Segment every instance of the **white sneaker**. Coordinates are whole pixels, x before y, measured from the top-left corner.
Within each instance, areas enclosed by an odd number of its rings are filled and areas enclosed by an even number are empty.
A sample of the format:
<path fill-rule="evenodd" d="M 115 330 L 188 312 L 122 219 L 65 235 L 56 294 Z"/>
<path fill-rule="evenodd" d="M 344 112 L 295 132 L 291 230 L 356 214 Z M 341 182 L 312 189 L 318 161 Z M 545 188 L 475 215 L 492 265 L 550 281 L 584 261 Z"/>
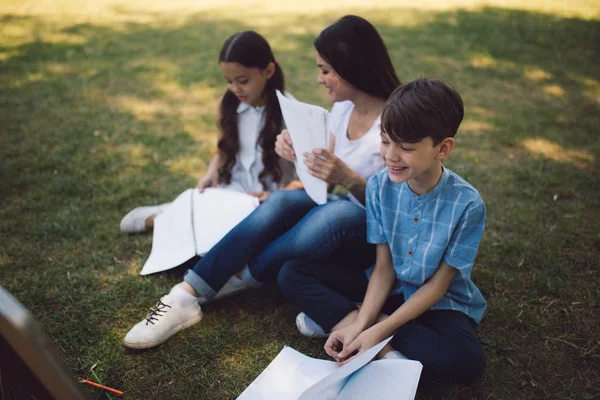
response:
<path fill-rule="evenodd" d="M 216 296 L 209 300 L 208 300 L 203 297 L 198 297 L 198 304 L 202 305 L 210 302 L 230 296 L 250 288 L 250 286 L 243 280 L 239 278 L 234 275 L 229 279 L 221 289 L 217 292 Z"/>
<path fill-rule="evenodd" d="M 163 296 L 160 300 L 147 316 L 140 322 L 133 327 L 127 334 L 124 339 L 125 346 L 135 349 L 142 349 L 154 347 L 164 342 L 177 332 L 194 325 L 202 319 L 202 313 L 201 308 L 195 298 L 187 304 L 183 304 L 175 299 L 171 292 L 167 295 Z"/>
<path fill-rule="evenodd" d="M 120 223 L 120 229 L 122 233 L 142 233 L 148 231 L 146 224 L 146 220 L 150 217 L 158 214 L 164 210 L 170 203 L 167 203 L 155 206 L 146 206 L 138 207 L 132 210 L 124 216 Z"/>
<path fill-rule="evenodd" d="M 297 315 L 296 320 L 296 324 L 299 331 L 303 336 L 314 338 L 324 338 L 329 336 L 329 334 L 324 332 L 323 328 L 304 313 L 302 312 Z"/>

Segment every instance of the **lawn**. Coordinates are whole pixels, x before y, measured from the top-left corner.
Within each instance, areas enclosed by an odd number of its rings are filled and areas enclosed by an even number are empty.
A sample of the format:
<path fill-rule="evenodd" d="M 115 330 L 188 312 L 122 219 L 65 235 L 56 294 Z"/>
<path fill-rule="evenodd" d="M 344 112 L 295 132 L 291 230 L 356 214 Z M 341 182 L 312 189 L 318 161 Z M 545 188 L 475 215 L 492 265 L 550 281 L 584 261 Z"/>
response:
<path fill-rule="evenodd" d="M 286 75 L 288 89 L 300 100 L 329 107 L 324 90 L 317 85 L 312 41 L 322 29 L 346 13 L 356 13 L 370 20 L 382 34 L 401 79 L 407 81 L 422 75 L 437 75 L 450 80 L 464 97 L 466 116 L 457 136 L 457 148 L 446 164 L 478 188 L 488 206 L 486 230 L 473 276 L 488 301 L 488 310 L 478 331 L 487 355 L 487 372 L 472 386 L 447 385 L 428 378 L 422 381 L 418 399 L 593 399 L 600 394 L 600 170 L 600 5 L 595 1 L 439 0 L 382 2 L 304 1 L 301 6 L 275 1 L 157 1 L 99 0 L 95 2 L 0 0 L 0 282 L 32 312 L 74 373 L 90 379 L 92 365 L 105 384 L 123 390 L 129 399 L 234 399 L 286 344 L 312 356 L 326 358 L 321 342 L 302 338 L 294 326 L 296 311 L 273 286 L 207 305 L 203 321 L 154 350 L 129 353 L 122 345 L 123 336 L 181 276 L 182 269 L 145 277 L 138 274 L 151 248 L 151 235 L 124 236 L 119 233 L 119 219 L 134 206 L 167 202 L 201 178 L 216 146 L 215 109 L 225 87 L 217 62 L 219 47 L 231 33 L 254 28 L 269 40 Z M 90 388 L 92 398 L 107 398 L 103 393 Z"/>

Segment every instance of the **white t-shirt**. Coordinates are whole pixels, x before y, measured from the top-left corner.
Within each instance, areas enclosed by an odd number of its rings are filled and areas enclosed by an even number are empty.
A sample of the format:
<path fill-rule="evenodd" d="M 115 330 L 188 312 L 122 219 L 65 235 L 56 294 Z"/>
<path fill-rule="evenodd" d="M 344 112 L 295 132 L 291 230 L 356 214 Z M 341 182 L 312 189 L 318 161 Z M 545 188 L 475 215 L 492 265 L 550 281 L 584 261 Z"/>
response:
<path fill-rule="evenodd" d="M 371 128 L 361 138 L 354 140 L 350 140 L 347 135 L 350 116 L 355 106 L 350 100 L 334 103 L 330 115 L 330 124 L 332 133 L 335 137 L 335 141 L 334 154 L 362 177 L 368 180 L 372 175 L 384 168 L 385 164 L 380 154 L 380 132 L 381 114 L 376 120 Z M 364 208 L 364 206 L 350 193 L 348 193 L 350 200 Z"/>
<path fill-rule="evenodd" d="M 236 162 L 231 170 L 231 179 L 230 184 L 218 186 L 242 192 L 254 192 L 264 190 L 259 178 L 259 174 L 263 171 L 264 167 L 262 160 L 263 149 L 257 142 L 258 137 L 264 125 L 266 112 L 264 106 L 260 107 L 254 107 L 245 103 L 240 103 L 237 109 L 237 120 L 239 140 L 239 147 L 236 157 Z M 280 163 L 283 173 L 282 186 L 288 183 L 295 178 L 295 171 L 292 163 L 284 159 L 280 159 Z M 280 187 L 270 176 L 266 176 L 267 190 L 274 191 Z M 285 97 L 293 98 L 288 92 Z"/>

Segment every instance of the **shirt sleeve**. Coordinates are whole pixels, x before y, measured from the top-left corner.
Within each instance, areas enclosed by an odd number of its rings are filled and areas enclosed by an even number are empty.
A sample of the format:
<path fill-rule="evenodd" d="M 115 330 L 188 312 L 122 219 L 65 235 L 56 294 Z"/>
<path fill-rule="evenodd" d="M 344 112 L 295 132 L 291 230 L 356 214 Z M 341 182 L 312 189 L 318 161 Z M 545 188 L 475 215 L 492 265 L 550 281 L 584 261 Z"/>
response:
<path fill-rule="evenodd" d="M 480 242 L 483 235 L 486 211 L 483 203 L 479 203 L 466 209 L 455 229 L 443 257 L 443 262 L 457 269 L 463 273 L 468 273 L 472 267 L 476 258 Z"/>
<path fill-rule="evenodd" d="M 368 180 L 366 188 L 366 204 L 367 226 L 367 240 L 369 243 L 378 244 L 386 242 L 386 240 L 383 228 L 380 203 L 380 195 L 378 175 L 374 175 Z"/>

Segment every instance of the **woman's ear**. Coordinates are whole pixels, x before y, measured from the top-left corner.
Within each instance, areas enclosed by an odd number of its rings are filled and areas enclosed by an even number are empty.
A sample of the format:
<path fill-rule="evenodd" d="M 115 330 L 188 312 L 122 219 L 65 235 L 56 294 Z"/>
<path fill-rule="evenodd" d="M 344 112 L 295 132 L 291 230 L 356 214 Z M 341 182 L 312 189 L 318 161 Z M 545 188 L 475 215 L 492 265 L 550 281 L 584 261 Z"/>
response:
<path fill-rule="evenodd" d="M 270 79 L 274 74 L 276 70 L 276 67 L 274 62 L 270 62 L 262 71 L 263 77 L 267 78 L 265 79 Z"/>
<path fill-rule="evenodd" d="M 448 156 L 452 151 L 454 147 L 455 143 L 455 141 L 453 137 L 446 137 L 439 145 L 439 150 L 437 156 L 440 160 L 442 160 Z"/>

